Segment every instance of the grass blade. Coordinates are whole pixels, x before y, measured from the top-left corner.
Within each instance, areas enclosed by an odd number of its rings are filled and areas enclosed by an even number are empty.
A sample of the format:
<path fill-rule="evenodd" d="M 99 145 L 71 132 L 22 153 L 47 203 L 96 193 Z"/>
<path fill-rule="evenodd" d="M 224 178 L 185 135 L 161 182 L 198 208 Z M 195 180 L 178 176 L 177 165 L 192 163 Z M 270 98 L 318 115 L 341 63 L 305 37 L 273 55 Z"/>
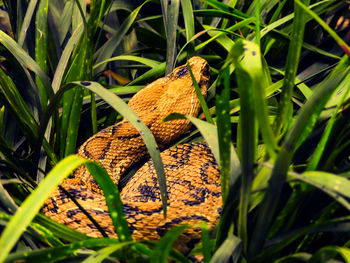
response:
<path fill-rule="evenodd" d="M 247 216 L 249 203 L 249 199 L 253 177 L 254 177 L 254 166 L 257 150 L 257 133 L 255 105 L 256 101 L 254 99 L 254 78 L 245 70 L 246 64 L 249 64 L 243 53 L 246 46 L 249 47 L 248 42 L 241 41 L 236 44 L 232 54 L 236 68 L 236 75 L 240 98 L 240 103 L 241 111 L 239 120 L 238 133 L 239 138 L 238 140 L 239 152 L 242 168 L 242 180 L 240 192 L 239 219 L 238 217 L 238 235 L 241 240 L 242 238 L 244 250 L 246 250 L 248 242 L 247 223 Z"/>
<path fill-rule="evenodd" d="M 223 203 L 225 203 L 227 196 L 230 183 L 229 184 L 230 172 L 230 162 L 231 133 L 230 108 L 229 102 L 230 100 L 230 74 L 229 67 L 224 68 L 226 69 L 221 70 L 221 78 L 224 87 L 221 94 L 216 94 L 216 105 L 217 125 L 217 129 L 219 145 L 220 157 L 220 172 L 221 184 Z"/>
<path fill-rule="evenodd" d="M 242 240 L 237 237 L 231 234 L 230 234 L 220 247 L 217 250 L 213 256 L 211 260 L 211 263 L 226 263 L 231 262 L 236 263 L 240 257 L 242 249 Z"/>
<path fill-rule="evenodd" d="M 97 263 L 101 262 L 107 257 L 114 252 L 132 244 L 134 242 L 124 242 L 122 243 L 111 245 L 95 252 L 82 262 L 83 263 Z"/>
<path fill-rule="evenodd" d="M 187 67 L 192 80 L 193 85 L 195 88 L 196 94 L 199 100 L 200 104 L 205 116 L 208 123 L 214 124 L 214 122 L 211 116 L 207 105 L 203 96 L 201 92 L 201 90 L 194 76 L 190 65 L 188 61 L 187 63 Z"/>
<path fill-rule="evenodd" d="M 37 0 L 31 0 L 27 8 L 25 16 L 18 35 L 18 39 L 17 41 L 18 45 L 22 47 L 26 36 L 27 31 L 30 25 L 33 15 L 34 12 L 36 8 L 37 2 Z"/>
<path fill-rule="evenodd" d="M 88 162 L 84 164 L 92 175 L 103 191 L 111 218 L 118 236 L 118 239 L 122 242 L 133 240 L 132 239 L 128 225 L 124 215 L 124 211 L 122 202 L 120 198 L 119 192 L 116 186 L 110 177 L 104 169 L 96 163 L 92 162 Z"/>
<path fill-rule="evenodd" d="M 173 69 L 176 55 L 177 52 L 176 47 L 176 40 L 178 21 L 179 12 L 180 0 L 172 0 L 168 1 L 161 1 L 161 2 L 164 7 L 162 11 L 166 10 L 167 11 L 163 14 L 165 26 L 167 42 L 166 57 L 166 67 L 165 74 L 169 74 Z M 167 4 L 165 6 L 164 2 Z"/>

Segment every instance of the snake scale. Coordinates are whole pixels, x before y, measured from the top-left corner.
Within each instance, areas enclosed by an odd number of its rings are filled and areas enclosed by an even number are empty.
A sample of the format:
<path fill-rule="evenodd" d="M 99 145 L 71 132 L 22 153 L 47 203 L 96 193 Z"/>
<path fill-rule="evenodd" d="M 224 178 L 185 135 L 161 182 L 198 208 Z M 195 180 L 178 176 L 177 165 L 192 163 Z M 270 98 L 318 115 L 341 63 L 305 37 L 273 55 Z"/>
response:
<path fill-rule="evenodd" d="M 222 206 L 219 169 L 209 147 L 204 143 L 188 143 L 172 147 L 162 152 L 161 156 L 166 174 L 168 201 L 166 218 L 164 218 L 161 207 L 162 203 L 156 174 L 152 161 L 148 161 L 142 166 L 121 191 L 121 198 L 123 202 L 125 215 L 134 240 L 156 240 L 165 234 L 167 230 L 173 226 L 185 223 L 194 226 L 181 235 L 178 242 L 184 247 L 201 237 L 199 224 L 204 220 L 211 229 L 217 223 Z M 153 134 L 160 149 L 164 148 L 181 135 L 189 130 L 191 123 L 187 120 L 175 120 L 168 122 L 162 122 L 163 118 L 174 112 L 195 116 L 199 113 L 200 105 L 186 64 L 175 69 L 170 74 L 151 83 L 132 97 L 128 104 L 139 117 L 148 127 Z M 86 141 L 79 149 L 78 155 L 84 158 L 95 160 L 104 167 L 113 180 L 117 184 L 126 169 L 147 155 L 147 150 L 142 138 L 139 133 L 127 120 L 124 120 L 97 133 Z M 82 165 L 74 172 L 72 177 L 64 180 L 61 186 L 73 196 L 90 214 L 99 224 L 109 236 L 116 236 L 114 229 L 102 191 L 87 170 Z M 44 214 L 59 222 L 93 237 L 101 237 L 101 233 L 96 228 L 63 191 L 57 188 L 46 202 L 42 210 Z M 205 60 L 199 57 L 192 57 L 189 61 L 191 69 L 204 97 L 206 97 L 209 81 L 209 65 Z"/>

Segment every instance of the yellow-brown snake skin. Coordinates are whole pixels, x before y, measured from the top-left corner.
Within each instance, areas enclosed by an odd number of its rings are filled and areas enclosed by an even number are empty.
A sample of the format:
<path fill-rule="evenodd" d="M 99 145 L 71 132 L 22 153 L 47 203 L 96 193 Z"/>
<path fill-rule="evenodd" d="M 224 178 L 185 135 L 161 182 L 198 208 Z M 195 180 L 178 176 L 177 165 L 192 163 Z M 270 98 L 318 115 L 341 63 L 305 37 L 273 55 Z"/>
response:
<path fill-rule="evenodd" d="M 188 143 L 167 149 L 161 153 L 166 175 L 168 199 L 167 218 L 163 216 L 159 189 L 156 175 L 152 161 L 148 161 L 131 179 L 121 191 L 125 214 L 134 240 L 156 240 L 163 236 L 169 228 L 179 224 L 189 224 L 195 226 L 187 231 L 179 238 L 178 247 L 185 246 L 193 240 L 198 240 L 201 236 L 199 224 L 204 220 L 211 229 L 215 226 L 219 218 L 222 205 L 219 170 L 214 158 L 208 146 L 204 143 Z M 166 76 L 155 81 L 133 96 L 129 103 L 130 107 L 149 128 L 153 134 L 159 147 L 163 149 L 181 135 L 189 130 L 191 123 L 187 120 L 176 120 L 168 122 L 162 122 L 163 118 L 173 112 L 194 116 L 198 116 L 200 105 L 186 64 L 177 68 Z M 79 149 L 78 155 L 84 158 L 95 160 L 104 167 L 113 180 L 117 184 L 126 169 L 147 155 L 147 150 L 142 138 L 138 132 L 126 119 L 99 132 L 87 140 Z M 75 171 L 72 178 L 68 178 L 61 184 L 91 215 L 100 225 L 109 236 L 116 236 L 102 192 L 86 169 L 82 166 Z M 42 210 L 44 214 L 59 222 L 93 237 L 98 237 L 102 235 L 91 222 L 67 196 L 57 188 L 46 202 Z M 204 97 L 206 96 L 209 80 L 209 65 L 205 60 L 199 57 L 193 57 L 188 62 Z"/>

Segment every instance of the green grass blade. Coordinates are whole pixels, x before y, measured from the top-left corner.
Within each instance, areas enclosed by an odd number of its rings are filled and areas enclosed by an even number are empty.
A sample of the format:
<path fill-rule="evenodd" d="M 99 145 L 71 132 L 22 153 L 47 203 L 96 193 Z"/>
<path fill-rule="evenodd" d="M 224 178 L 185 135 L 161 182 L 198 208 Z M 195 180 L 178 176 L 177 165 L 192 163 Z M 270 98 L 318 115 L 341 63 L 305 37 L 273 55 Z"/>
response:
<path fill-rule="evenodd" d="M 66 177 L 76 168 L 84 162 L 84 159 L 76 156 L 70 156 L 58 164 L 47 176 L 37 188 L 33 191 L 31 195 L 27 197 L 10 221 L 7 225 L 1 236 L 0 241 L 0 246 L 2 249 L 2 253 L 0 253 L 0 262 L 4 262 L 5 259 L 8 254 L 26 228 L 30 223 L 43 205 L 46 200 L 50 195 L 50 194 L 58 185 L 62 180 Z"/>
<path fill-rule="evenodd" d="M 37 0 L 31 0 L 28 5 L 24 19 L 22 23 L 21 28 L 18 35 L 18 39 L 17 41 L 18 45 L 22 47 L 26 36 L 27 31 L 30 25 L 33 15 L 34 12 L 36 8 L 37 2 Z"/>
<path fill-rule="evenodd" d="M 150 262 L 155 263 L 164 263 L 168 262 L 167 259 L 168 258 L 173 244 L 179 236 L 188 226 L 186 225 L 179 225 L 181 226 L 176 226 L 170 229 L 157 243 L 150 258 Z"/>
<path fill-rule="evenodd" d="M 33 222 L 34 222 L 49 230 L 53 233 L 55 237 L 62 239 L 69 242 L 76 242 L 88 239 L 88 238 L 89 237 L 82 233 L 70 228 L 51 219 L 41 214 L 37 214 L 34 219 Z"/>
<path fill-rule="evenodd" d="M 284 80 L 279 108 L 280 115 L 278 115 L 275 125 L 278 132 L 282 129 L 284 134 L 288 130 L 291 125 L 291 121 L 293 112 L 292 95 L 296 75 L 302 46 L 306 21 L 306 17 L 299 6 L 296 3 L 294 6 L 294 12 L 295 16 L 293 22 L 293 27 L 291 39 L 289 46 L 287 57 L 285 70 L 286 74 Z M 309 5 L 310 0 L 304 0 L 305 5 Z"/>
<path fill-rule="evenodd" d="M 118 250 L 120 250 L 125 247 L 130 245 L 134 242 L 122 242 L 124 243 L 115 244 L 101 249 L 97 251 L 91 255 L 86 259 L 83 261 L 81 262 L 84 263 L 97 263 L 101 262 L 107 257 L 111 254 Z"/>
<path fill-rule="evenodd" d="M 38 130 L 37 122 L 35 120 L 28 106 L 21 95 L 10 77 L 8 77 L 4 71 L 0 67 L 0 89 L 5 97 L 8 103 L 12 110 L 15 114 L 16 118 L 18 118 L 20 126 L 24 135 L 28 138 L 30 144 L 35 143 L 36 137 Z"/>
<path fill-rule="evenodd" d="M 348 198 L 350 198 L 350 182 L 347 178 L 333 174 L 325 172 L 317 171 L 308 171 L 303 173 L 299 176 L 297 176 L 294 173 L 289 175 L 293 177 L 296 176 L 296 178 L 300 180 L 302 180 L 318 188 L 323 191 L 327 191 L 327 193 L 331 192 L 336 193 L 336 196 L 342 196 Z"/>
<path fill-rule="evenodd" d="M 172 69 L 173 71 L 176 54 L 177 52 L 176 47 L 178 19 L 179 13 L 180 0 L 173 0 L 169 1 L 161 1 L 162 6 L 164 6 L 162 10 L 166 12 L 165 13 L 163 12 L 166 34 L 167 41 L 166 58 L 166 67 L 165 74 L 171 73 Z"/>
<path fill-rule="evenodd" d="M 275 160 L 276 156 L 277 142 L 270 123 L 266 102 L 266 96 L 265 91 L 268 86 L 268 82 L 264 74 L 261 55 L 259 46 L 252 42 L 243 41 L 244 51 L 242 58 L 236 66 L 240 71 L 244 71 L 249 75 L 252 80 L 253 84 L 253 94 L 254 102 L 256 110 L 256 114 L 259 125 L 260 130 L 268 152 L 271 158 Z"/>
<path fill-rule="evenodd" d="M 48 47 L 47 42 L 48 44 L 48 26 L 47 22 L 48 8 L 48 0 L 41 0 L 36 14 L 36 19 L 35 23 L 36 27 L 35 32 L 35 59 L 38 64 L 42 70 L 46 73 L 48 72 L 48 56 L 47 51 Z M 39 77 L 36 75 L 36 82 L 38 89 L 41 103 L 42 111 L 45 111 L 47 106 L 49 93 L 48 95 L 44 86 L 41 82 Z"/>
<path fill-rule="evenodd" d="M 190 0 L 181 0 L 181 5 L 183 17 L 185 25 L 186 33 L 186 38 L 187 42 L 191 40 L 195 33 L 194 18 L 192 4 Z"/>
<path fill-rule="evenodd" d="M 109 212 L 116 231 L 118 235 L 118 239 L 122 242 L 131 241 L 132 239 L 128 225 L 128 224 L 124 216 L 123 204 L 120 198 L 119 192 L 116 186 L 110 177 L 104 169 L 96 163 L 92 162 L 88 163 L 85 163 L 85 165 L 101 188 L 105 197 Z"/>
<path fill-rule="evenodd" d="M 217 94 L 215 99 L 216 103 L 217 127 L 218 139 L 219 143 L 220 159 L 220 173 L 223 202 L 225 202 L 227 197 L 229 187 L 230 169 L 230 162 L 231 133 L 230 108 L 229 102 L 230 100 L 230 74 L 229 67 L 225 67 L 227 68 L 221 70 L 221 78 L 224 87 L 221 94 Z"/>
<path fill-rule="evenodd" d="M 239 136 L 238 143 L 242 169 L 242 180 L 240 192 L 239 218 L 238 221 L 238 236 L 242 239 L 244 250 L 246 250 L 248 242 L 247 223 L 247 216 L 249 203 L 249 199 L 253 177 L 254 177 L 254 166 L 257 150 L 257 133 L 256 131 L 257 127 L 256 123 L 257 123 L 255 107 L 256 100 L 254 100 L 254 79 L 245 68 L 247 63 L 249 66 L 249 61 L 245 57 L 244 48 L 247 48 L 248 51 L 250 46 L 248 42 L 239 41 L 235 46 L 232 54 L 236 69 L 236 76 L 240 98 L 240 106 L 241 110 L 238 129 L 239 129 L 238 136 Z"/>
<path fill-rule="evenodd" d="M 74 48 L 79 40 L 83 31 L 83 27 L 82 25 L 76 29 L 72 34 L 65 47 L 63 51 L 58 64 L 56 68 L 52 82 L 52 88 L 55 94 L 58 91 L 61 85 L 64 74 L 67 69 L 67 66 L 72 53 Z M 69 3 L 68 1 L 67 4 Z"/>
<path fill-rule="evenodd" d="M 109 62 L 122 60 L 138 62 L 150 67 L 153 68 L 159 65 L 160 63 L 160 62 L 150 59 L 136 56 L 130 55 L 121 55 L 119 56 L 113 57 L 100 62 L 98 64 L 94 65 L 94 68 L 98 68 L 100 66 Z"/>
<path fill-rule="evenodd" d="M 209 263 L 211 258 L 211 251 L 212 251 L 210 239 L 209 234 L 209 230 L 207 225 L 205 221 L 202 221 L 201 229 L 202 231 L 202 249 L 203 253 L 204 263 Z"/>
<path fill-rule="evenodd" d="M 242 252 L 242 240 L 237 237 L 231 234 L 227 238 L 223 243 L 217 250 L 213 256 L 210 262 L 213 263 L 232 262 L 236 263 L 240 257 Z"/>

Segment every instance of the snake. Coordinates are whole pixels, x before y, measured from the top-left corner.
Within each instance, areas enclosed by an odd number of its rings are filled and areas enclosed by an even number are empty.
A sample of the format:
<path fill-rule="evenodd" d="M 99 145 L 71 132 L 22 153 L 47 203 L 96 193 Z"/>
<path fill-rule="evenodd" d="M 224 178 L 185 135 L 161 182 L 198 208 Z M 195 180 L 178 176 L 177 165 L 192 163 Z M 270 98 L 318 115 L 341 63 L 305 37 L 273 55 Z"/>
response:
<path fill-rule="evenodd" d="M 188 64 L 177 67 L 169 74 L 154 81 L 138 92 L 129 100 L 128 105 L 153 134 L 159 148 L 165 171 L 167 188 L 167 217 L 163 216 L 161 196 L 156 173 L 153 162 L 149 160 L 139 169 L 127 183 L 120 193 L 126 219 L 131 233 L 134 240 L 158 240 L 172 227 L 183 224 L 192 225 L 178 239 L 179 249 L 187 250 L 201 238 L 201 224 L 204 220 L 209 228 L 213 229 L 218 222 L 222 209 L 222 205 L 219 167 L 208 145 L 204 142 L 195 142 L 181 144 L 165 149 L 173 142 L 182 135 L 188 132 L 192 123 L 186 119 L 178 119 L 163 123 L 163 119 L 171 113 L 179 113 L 191 116 L 198 116 L 201 106 L 193 82 L 194 77 L 204 98 L 206 98 L 209 84 L 209 75 L 210 67 L 206 60 L 197 55 L 188 60 Z M 66 191 L 92 216 L 109 237 L 117 236 L 101 189 L 89 172 L 84 166 L 80 166 L 73 173 L 71 177 L 65 179 L 61 184 L 62 188 L 55 189 L 45 203 L 42 210 L 45 215 L 60 223 L 93 237 L 101 237 L 101 233 L 65 192 Z M 119 122 L 98 132 L 83 143 L 78 150 L 78 156 L 95 161 L 103 167 L 116 185 L 130 167 L 147 156 L 148 152 L 140 132 L 125 118 Z M 188 66 L 190 66 L 193 76 L 191 76 Z"/>

